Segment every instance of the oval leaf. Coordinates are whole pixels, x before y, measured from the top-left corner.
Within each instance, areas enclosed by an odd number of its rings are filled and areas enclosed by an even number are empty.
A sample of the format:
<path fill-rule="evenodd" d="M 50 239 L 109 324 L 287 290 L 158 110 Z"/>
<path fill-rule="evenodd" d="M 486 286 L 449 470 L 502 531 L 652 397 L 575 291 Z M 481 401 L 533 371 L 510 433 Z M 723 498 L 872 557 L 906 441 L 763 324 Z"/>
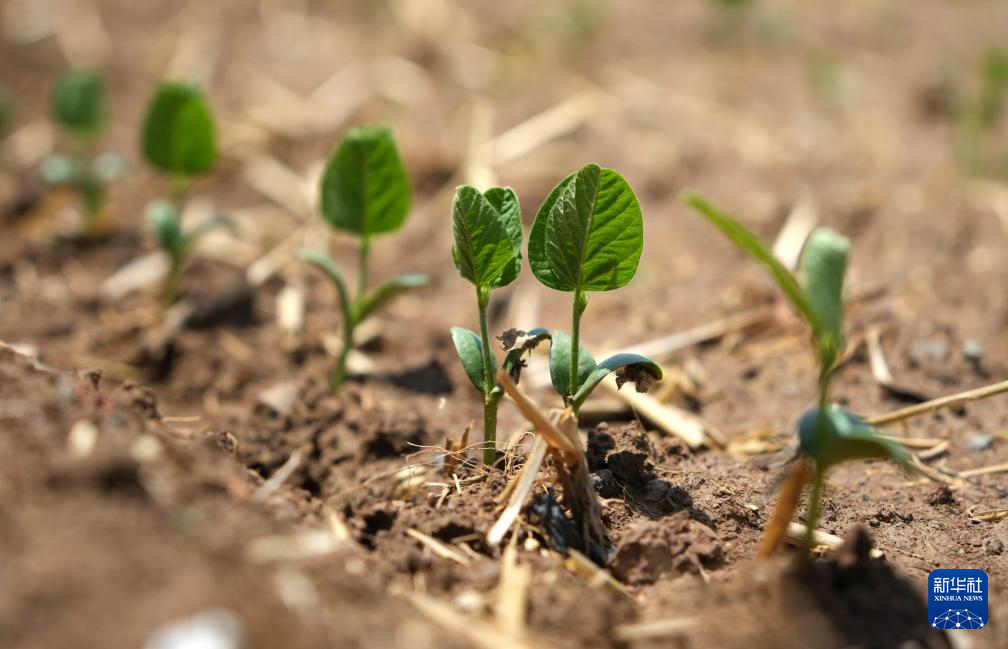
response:
<path fill-rule="evenodd" d="M 815 461 L 820 471 L 832 465 L 855 459 L 882 458 L 890 459 L 905 467 L 909 460 L 909 454 L 903 446 L 884 437 L 882 432 L 866 423 L 860 418 L 836 405 L 830 405 L 822 409 L 813 409 L 806 412 L 799 421 L 799 451 Z"/>
<path fill-rule="evenodd" d="M 529 263 L 534 275 L 540 282 L 549 287 L 555 286 L 558 282 L 553 272 L 549 259 L 546 254 L 546 224 L 554 205 L 576 174 L 572 173 L 566 177 L 553 188 L 538 210 L 529 235 L 528 251 Z"/>
<path fill-rule="evenodd" d="M 622 370 L 624 373 L 621 378 L 625 381 L 634 381 L 638 392 L 646 392 L 648 387 L 647 380 L 657 381 L 662 379 L 663 375 L 661 368 L 653 361 L 642 355 L 630 353 L 621 353 L 608 357 L 594 366 L 573 397 L 573 401 L 575 408 L 579 407 L 597 386 L 609 373 Z M 618 378 L 618 385 L 622 386 L 622 382 Z"/>
<path fill-rule="evenodd" d="M 398 152 L 392 132 L 385 127 L 366 126 L 352 129 L 346 134 L 328 161 L 320 186 L 320 201 L 322 216 L 332 227 L 358 235 L 368 236 L 395 231 L 404 223 L 410 207 L 411 195 L 409 181 Z"/>
<path fill-rule="evenodd" d="M 627 285 L 636 272 L 643 247 L 643 220 L 639 203 L 628 183 L 615 171 L 590 164 L 578 171 L 559 194 L 546 219 L 543 241 L 543 252 L 551 271 L 542 281 L 552 288 L 565 291 L 608 291 Z"/>
<path fill-rule="evenodd" d="M 97 73 L 83 70 L 70 70 L 61 75 L 57 82 L 53 97 L 53 112 L 55 120 L 81 138 L 89 138 L 98 134 L 104 127 L 106 116 L 103 81 Z"/>
<path fill-rule="evenodd" d="M 484 387 L 484 373 L 482 351 L 482 342 L 480 336 L 471 330 L 461 327 L 451 327 L 451 334 L 457 352 L 464 369 L 470 380 L 479 392 L 483 395 Z"/>
<path fill-rule="evenodd" d="M 457 188 L 453 202 L 452 214 L 453 232 L 452 258 L 460 274 L 479 288 L 487 288 L 495 285 L 505 271 L 511 268 L 520 248 L 515 246 L 500 213 L 484 195 L 471 186 L 464 185 Z"/>
<path fill-rule="evenodd" d="M 563 331 L 555 330 L 552 335 L 550 354 L 550 374 L 552 383 L 556 391 L 563 396 L 573 395 L 579 386 L 583 385 L 596 365 L 592 356 L 581 346 L 579 347 L 578 362 L 578 386 L 570 387 L 571 359 L 571 337 Z"/>
<path fill-rule="evenodd" d="M 493 287 L 503 287 L 513 282 L 521 272 L 522 228 L 521 212 L 517 194 L 510 188 L 494 187 L 483 193 L 486 198 L 498 212 L 513 246 L 514 252 L 514 257 L 510 266 L 506 267 L 498 279 L 493 283 Z"/>
<path fill-rule="evenodd" d="M 842 295 L 849 250 L 849 240 L 828 229 L 817 229 L 810 236 L 801 257 L 801 266 L 804 290 L 811 309 L 816 314 L 819 326 L 814 332 L 816 344 L 824 369 L 830 368 L 841 353 L 844 339 L 843 328 L 843 304 Z"/>
<path fill-rule="evenodd" d="M 163 172 L 183 177 L 197 175 L 210 169 L 217 157 L 214 125 L 210 110 L 201 91 L 195 86 L 179 82 L 168 82 L 160 85 L 148 106 L 142 132 L 143 153 L 150 164 Z"/>

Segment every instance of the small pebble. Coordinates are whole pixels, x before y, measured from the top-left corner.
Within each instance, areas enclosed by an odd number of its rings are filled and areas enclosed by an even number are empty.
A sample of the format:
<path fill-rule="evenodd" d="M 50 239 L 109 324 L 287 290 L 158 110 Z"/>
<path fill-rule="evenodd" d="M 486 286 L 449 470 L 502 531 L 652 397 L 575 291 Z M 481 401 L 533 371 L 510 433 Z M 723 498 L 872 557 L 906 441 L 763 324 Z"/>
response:
<path fill-rule="evenodd" d="M 967 443 L 967 448 L 970 452 L 979 453 L 986 451 L 993 445 L 993 436 L 986 434 L 978 434 L 970 437 Z"/>
<path fill-rule="evenodd" d="M 234 614 L 225 609 L 211 609 L 202 613 L 168 624 L 155 631 L 144 645 L 145 649 L 240 649 L 244 643 L 244 631 L 240 622 Z"/>
<path fill-rule="evenodd" d="M 998 539 L 988 538 L 985 542 L 984 547 L 988 555 L 1000 555 L 1004 553 L 1004 543 Z"/>
<path fill-rule="evenodd" d="M 912 355 L 917 358 L 923 360 L 940 360 L 946 357 L 948 351 L 948 347 L 946 343 L 941 341 L 915 341 L 912 346 Z"/>
<path fill-rule="evenodd" d="M 869 519 L 868 523 L 871 527 L 876 528 L 880 526 L 880 522 L 878 518 L 874 518 Z"/>
<path fill-rule="evenodd" d="M 973 363 L 978 363 L 982 359 L 983 349 L 979 342 L 975 340 L 968 340 L 963 342 L 962 351 L 963 355 L 966 360 Z"/>

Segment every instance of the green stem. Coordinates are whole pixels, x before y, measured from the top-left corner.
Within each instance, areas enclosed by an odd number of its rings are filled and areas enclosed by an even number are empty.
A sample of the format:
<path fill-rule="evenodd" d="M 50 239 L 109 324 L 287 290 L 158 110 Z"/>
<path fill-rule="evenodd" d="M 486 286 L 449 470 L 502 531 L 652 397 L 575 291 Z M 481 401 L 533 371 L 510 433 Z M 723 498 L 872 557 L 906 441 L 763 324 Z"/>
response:
<path fill-rule="evenodd" d="M 484 463 L 491 466 L 496 458 L 496 433 L 497 405 L 498 399 L 493 393 L 495 383 L 493 358 L 491 353 L 487 311 L 490 295 L 490 289 L 477 287 L 477 293 L 483 364 L 484 427 Z"/>
<path fill-rule="evenodd" d="M 485 465 L 492 466 L 495 462 L 497 457 L 496 442 L 497 413 L 499 400 L 498 396 L 494 395 L 485 400 L 484 407 L 484 446 L 483 461 Z"/>
<path fill-rule="evenodd" d="M 365 235 L 360 239 L 359 256 L 358 283 L 357 292 L 355 298 L 355 306 L 363 302 L 367 283 L 367 263 L 371 244 L 370 237 Z"/>
<path fill-rule="evenodd" d="M 180 293 L 181 281 L 182 257 L 180 253 L 169 253 L 170 266 L 168 274 L 165 279 L 163 294 L 163 298 L 166 306 L 170 306 L 177 301 Z"/>
<path fill-rule="evenodd" d="M 806 514 L 806 519 L 805 552 L 806 556 L 810 555 L 815 546 L 814 535 L 819 520 L 824 483 L 824 474 L 817 464 L 815 468 L 812 483 L 812 490 L 810 494 Z"/>
<path fill-rule="evenodd" d="M 346 367 L 349 354 L 353 347 L 353 343 L 355 323 L 352 321 L 351 314 L 345 312 L 344 319 L 343 343 L 341 351 L 331 376 L 330 389 L 331 393 L 335 394 L 345 381 L 346 377 Z"/>
<path fill-rule="evenodd" d="M 575 291 L 573 302 L 572 313 L 571 345 L 570 350 L 571 359 L 570 362 L 570 373 L 569 390 L 570 394 L 565 395 L 568 404 L 574 407 L 576 413 L 579 408 L 572 401 L 571 397 L 576 394 L 579 387 L 579 343 L 580 321 L 582 315 L 587 305 L 587 298 L 580 289 Z"/>
<path fill-rule="evenodd" d="M 346 366 L 349 355 L 354 347 L 354 332 L 357 324 L 359 324 L 354 315 L 366 297 L 368 258 L 371 242 L 369 236 L 363 236 L 360 240 L 359 250 L 357 291 L 352 301 L 344 312 L 343 339 L 342 349 L 332 373 L 330 385 L 331 392 L 335 394 L 344 383 L 347 376 Z"/>

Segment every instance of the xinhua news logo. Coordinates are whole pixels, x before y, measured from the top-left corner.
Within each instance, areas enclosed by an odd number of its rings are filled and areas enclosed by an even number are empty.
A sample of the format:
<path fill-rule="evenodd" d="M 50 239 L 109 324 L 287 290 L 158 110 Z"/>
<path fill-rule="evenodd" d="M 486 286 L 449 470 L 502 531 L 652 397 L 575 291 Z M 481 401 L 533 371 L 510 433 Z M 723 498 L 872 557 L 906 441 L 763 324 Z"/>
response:
<path fill-rule="evenodd" d="M 928 581 L 929 586 L 928 611 L 931 626 L 938 629 L 980 629 L 986 626 L 988 619 L 988 575 L 981 569 L 935 569 L 929 574 Z"/>

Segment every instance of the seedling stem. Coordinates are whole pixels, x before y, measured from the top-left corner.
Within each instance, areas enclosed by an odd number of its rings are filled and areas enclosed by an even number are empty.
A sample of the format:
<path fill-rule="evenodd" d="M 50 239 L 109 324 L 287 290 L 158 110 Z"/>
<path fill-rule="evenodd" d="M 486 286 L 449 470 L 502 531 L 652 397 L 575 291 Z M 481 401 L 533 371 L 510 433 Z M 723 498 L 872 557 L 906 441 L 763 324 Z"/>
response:
<path fill-rule="evenodd" d="M 574 292 L 572 311 L 572 323 L 570 365 L 570 394 L 566 396 L 567 403 L 573 408 L 576 415 L 580 407 L 579 403 L 574 403 L 573 396 L 580 384 L 579 377 L 579 342 L 580 320 L 587 306 L 587 296 L 579 289 Z"/>

